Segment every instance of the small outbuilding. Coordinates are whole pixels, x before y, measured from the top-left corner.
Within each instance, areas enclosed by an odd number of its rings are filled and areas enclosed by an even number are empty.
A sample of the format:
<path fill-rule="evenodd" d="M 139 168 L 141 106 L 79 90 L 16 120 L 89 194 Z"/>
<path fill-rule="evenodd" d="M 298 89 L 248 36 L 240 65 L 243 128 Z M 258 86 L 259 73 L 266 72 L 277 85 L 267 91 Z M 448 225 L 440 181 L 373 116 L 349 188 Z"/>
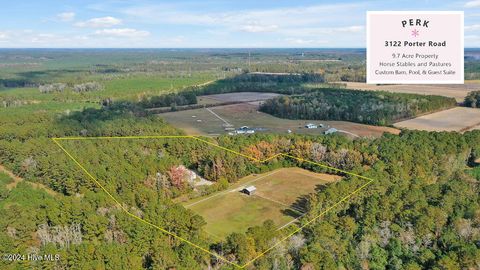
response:
<path fill-rule="evenodd" d="M 248 195 L 253 195 L 255 193 L 256 189 L 256 187 L 254 186 L 249 186 L 245 188 L 242 191 L 242 193 L 244 193 Z"/>
<path fill-rule="evenodd" d="M 338 130 L 334 128 L 330 128 L 324 132 L 325 135 L 332 134 L 338 132 Z"/>

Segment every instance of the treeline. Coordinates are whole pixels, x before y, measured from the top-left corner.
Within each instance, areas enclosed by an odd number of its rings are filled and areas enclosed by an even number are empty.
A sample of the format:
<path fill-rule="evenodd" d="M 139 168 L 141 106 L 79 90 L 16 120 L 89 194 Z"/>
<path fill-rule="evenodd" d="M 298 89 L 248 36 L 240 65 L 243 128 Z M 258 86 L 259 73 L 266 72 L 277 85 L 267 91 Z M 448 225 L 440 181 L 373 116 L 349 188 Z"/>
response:
<path fill-rule="evenodd" d="M 196 87 L 196 91 L 197 95 L 205 95 L 236 92 L 271 92 L 285 94 L 302 93 L 309 90 L 302 86 L 302 84 L 307 83 L 323 83 L 325 78 L 321 75 L 316 73 L 306 73 L 282 75 L 250 73 L 245 73 L 229 78 L 219 80 L 214 83 L 204 86 L 200 88 Z"/>
<path fill-rule="evenodd" d="M 170 107 L 172 111 L 178 106 L 197 104 L 197 94 L 193 91 L 184 91 L 177 93 L 171 93 L 158 96 L 146 97 L 140 102 L 140 105 L 146 108 Z"/>
<path fill-rule="evenodd" d="M 465 106 L 475 108 L 480 108 L 480 91 L 472 91 L 465 97 L 464 104 Z"/>
<path fill-rule="evenodd" d="M 230 78 L 222 79 L 210 84 L 203 86 L 193 86 L 177 93 L 170 93 L 157 96 L 145 96 L 139 104 L 146 108 L 171 107 L 171 110 L 175 110 L 177 106 L 192 105 L 197 104 L 197 96 L 206 95 L 247 91 L 252 92 L 271 92 L 285 94 L 294 94 L 303 93 L 309 90 L 301 84 L 308 83 L 324 83 L 324 77 L 316 73 L 286 74 L 279 75 L 273 74 L 249 73 L 245 73 Z"/>
<path fill-rule="evenodd" d="M 79 93 L 90 92 L 95 91 L 99 91 L 104 89 L 103 85 L 97 82 L 85 82 L 87 83 L 75 84 L 71 87 L 72 92 L 73 91 Z M 43 84 L 38 87 L 39 91 L 42 93 L 48 93 L 63 92 L 68 89 L 69 89 L 68 85 L 64 83 L 53 83 L 51 84 Z"/>
<path fill-rule="evenodd" d="M 292 119 L 333 120 L 351 121 L 354 122 L 377 125 L 390 125 L 399 120 L 414 117 L 421 114 L 452 107 L 456 105 L 455 99 L 446 97 L 429 95 L 427 96 L 412 94 L 395 93 L 372 91 L 366 91 L 342 89 L 320 89 L 318 90 L 313 90 L 303 95 L 287 96 L 283 96 L 268 100 L 261 105 L 260 110 L 278 117 Z"/>
<path fill-rule="evenodd" d="M 465 80 L 476 80 L 480 79 L 480 63 L 478 57 L 479 56 L 474 53 L 465 56 L 465 61 L 464 74 Z"/>
<path fill-rule="evenodd" d="M 8 79 L 0 78 L 0 89 L 3 88 L 25 87 L 33 87 L 37 85 L 34 81 L 26 79 L 22 79 L 10 78 Z"/>

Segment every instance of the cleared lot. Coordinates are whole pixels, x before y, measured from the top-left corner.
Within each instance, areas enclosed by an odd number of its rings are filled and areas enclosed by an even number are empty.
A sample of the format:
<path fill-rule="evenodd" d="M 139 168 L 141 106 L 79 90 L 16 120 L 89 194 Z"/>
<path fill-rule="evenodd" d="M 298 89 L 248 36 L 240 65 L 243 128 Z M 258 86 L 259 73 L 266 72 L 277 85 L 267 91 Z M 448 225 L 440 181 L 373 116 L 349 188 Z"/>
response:
<path fill-rule="evenodd" d="M 417 118 L 396 123 L 394 126 L 400 128 L 404 128 L 417 130 L 436 131 L 456 131 L 461 132 L 473 129 L 478 129 L 480 125 L 480 109 L 467 108 L 463 107 L 457 107 L 451 109 L 426 115 Z"/>
<path fill-rule="evenodd" d="M 290 129 L 293 133 L 304 134 L 312 134 L 317 135 L 321 134 L 329 127 L 333 127 L 339 130 L 343 130 L 359 136 L 371 136 L 376 137 L 380 136 L 385 132 L 398 134 L 399 130 L 394 128 L 374 126 L 341 121 L 305 120 L 295 120 L 283 119 L 264 113 L 258 111 L 258 102 L 245 103 L 214 107 L 209 109 L 222 118 L 218 118 L 206 109 L 199 109 L 158 114 L 171 124 L 185 131 L 190 135 L 216 135 L 226 133 L 224 120 L 233 125 L 233 128 L 238 128 L 242 126 L 247 126 L 258 129 L 257 132 L 269 132 L 286 134 Z M 324 124 L 325 128 L 311 129 L 303 128 L 308 123 Z"/>
<path fill-rule="evenodd" d="M 457 102 L 462 102 L 467 94 L 471 91 L 478 90 L 480 86 L 480 83 L 476 81 L 467 81 L 462 85 L 378 85 L 355 82 L 347 82 L 346 84 L 348 89 L 356 89 L 377 91 L 382 90 L 390 92 L 407 93 L 417 94 L 432 95 L 439 95 L 444 96 L 451 97 L 455 98 Z"/>
<path fill-rule="evenodd" d="M 209 100 L 207 99 L 214 100 L 220 102 L 235 102 L 233 101 L 244 102 L 257 101 L 270 99 L 275 97 L 280 96 L 280 94 L 274 93 L 270 93 L 248 92 L 239 92 L 237 93 L 232 93 L 218 94 L 201 96 L 198 98 L 202 99 Z"/>
<path fill-rule="evenodd" d="M 297 218 L 303 214 L 302 206 L 296 203 L 301 197 L 310 193 L 314 192 L 316 188 L 327 183 L 340 179 L 340 177 L 326 174 L 318 174 L 299 168 L 283 168 L 269 173 L 257 175 L 251 175 L 242 179 L 228 190 L 211 195 L 204 198 L 200 198 L 184 203 L 184 206 L 201 215 L 207 223 L 205 230 L 210 234 L 218 238 L 223 238 L 233 232 L 244 232 L 250 227 L 261 224 L 265 221 L 270 219 L 274 221 L 277 228 L 281 227 Z M 254 185 L 257 189 L 255 194 L 250 196 L 240 192 L 245 186 Z"/>

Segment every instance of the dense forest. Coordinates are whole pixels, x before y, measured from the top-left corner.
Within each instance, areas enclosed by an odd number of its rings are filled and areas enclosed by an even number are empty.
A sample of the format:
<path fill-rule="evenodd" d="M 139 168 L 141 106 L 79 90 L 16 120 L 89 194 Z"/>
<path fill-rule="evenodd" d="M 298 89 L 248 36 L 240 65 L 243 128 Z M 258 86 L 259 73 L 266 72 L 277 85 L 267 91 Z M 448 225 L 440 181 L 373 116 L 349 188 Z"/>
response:
<path fill-rule="evenodd" d="M 449 133 L 403 132 L 400 136 L 389 135 L 373 140 L 362 139 L 353 141 L 341 136 L 259 135 L 244 137 L 219 137 L 218 144 L 260 158 L 283 152 L 355 172 L 376 179 L 368 189 L 333 211 L 254 263 L 255 269 L 321 269 L 344 268 L 383 269 L 457 269 L 478 267 L 480 255 L 479 242 L 480 207 L 478 181 L 465 171 L 480 157 L 480 131 L 463 134 Z M 58 136 L 92 136 L 158 134 L 182 134 L 167 125 L 159 118 L 146 115 L 136 107 L 117 105 L 117 108 L 90 109 L 60 118 L 47 129 L 26 130 L 24 137 L 11 138 L 2 124 L 1 162 L 29 181 L 44 184 L 55 196 L 21 182 L 13 189 L 1 187 L 2 216 L 1 227 L 1 253 L 12 252 L 13 245 L 17 252 L 60 253 L 62 259 L 55 263 L 59 268 L 77 264 L 90 269 L 104 264 L 108 268 L 150 268 L 203 269 L 207 268 L 232 269 L 231 266 L 127 216 L 47 138 Z M 315 171 L 324 171 L 317 167 L 287 159 L 274 159 L 265 164 L 256 164 L 199 142 L 170 139 L 166 140 L 84 141 L 66 142 L 65 146 L 97 177 L 134 213 L 191 240 L 211 248 L 238 263 L 245 263 L 264 250 L 267 244 L 283 235 L 285 231 L 272 232 L 272 224 L 267 222 L 262 226 L 252 228 L 245 234 L 232 234 L 222 244 L 212 240 L 202 232 L 203 219 L 175 203 L 171 199 L 181 194 L 192 194 L 188 185 L 175 182 L 171 167 L 181 163 L 218 183 L 211 188 L 218 190 L 243 175 L 268 171 L 279 167 L 298 166 Z M 348 178 L 330 185 L 305 199 L 309 211 L 304 220 L 314 216 L 362 183 L 361 179 Z M 15 268 L 15 263 L 1 262 L 6 269 Z M 35 139 L 39 131 L 46 139 Z M 212 191 L 203 189 L 203 195 Z M 31 266 L 35 263 L 22 263 Z"/>
<path fill-rule="evenodd" d="M 309 89 L 302 85 L 308 83 L 322 83 L 326 81 L 321 74 L 311 73 L 294 74 L 284 75 L 259 74 L 253 73 L 245 73 L 228 78 L 216 81 L 215 83 L 202 87 L 195 92 L 199 95 L 204 95 L 224 93 L 249 91 L 258 92 L 271 92 L 285 94 L 305 93 Z"/>
<path fill-rule="evenodd" d="M 342 89 L 323 89 L 319 90 L 312 90 L 304 95 L 286 96 L 279 97 L 266 101 L 259 110 L 282 118 L 297 119 L 340 120 L 377 125 L 390 125 L 399 120 L 414 117 L 425 113 L 444 109 L 452 107 L 456 105 L 455 99 L 440 96 L 408 94 L 366 91 Z"/>
<path fill-rule="evenodd" d="M 179 93 L 173 93 L 149 97 L 145 97 L 140 103 L 143 107 L 147 108 L 164 107 L 171 107 L 172 111 L 178 106 L 197 104 L 197 94 L 193 91 L 183 91 Z"/>

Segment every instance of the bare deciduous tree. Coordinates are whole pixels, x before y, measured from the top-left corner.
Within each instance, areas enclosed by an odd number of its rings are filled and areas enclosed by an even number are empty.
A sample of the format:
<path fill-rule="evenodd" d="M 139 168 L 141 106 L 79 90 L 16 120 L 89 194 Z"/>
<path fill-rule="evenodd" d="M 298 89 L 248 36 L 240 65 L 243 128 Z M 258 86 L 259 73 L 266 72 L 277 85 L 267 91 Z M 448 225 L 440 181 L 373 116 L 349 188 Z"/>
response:
<path fill-rule="evenodd" d="M 68 248 L 72 244 L 80 244 L 82 241 L 82 237 L 81 228 L 80 224 L 73 223 L 70 225 L 65 225 L 63 226 L 59 225 L 51 227 L 47 224 L 42 224 L 38 226 L 36 233 L 43 246 L 49 243 L 54 243 L 58 245 L 63 248 L 64 247 Z"/>
<path fill-rule="evenodd" d="M 389 221 L 384 221 L 380 224 L 380 228 L 378 229 L 377 230 L 380 241 L 380 246 L 384 247 L 389 243 L 391 236 L 392 238 L 392 233 L 390 229 L 390 226 L 391 222 Z"/>
<path fill-rule="evenodd" d="M 455 222 L 455 228 L 459 236 L 467 240 L 470 240 L 473 235 L 475 230 L 472 226 L 472 224 L 471 220 L 461 218 Z"/>
<path fill-rule="evenodd" d="M 116 219 L 114 215 L 111 215 L 109 219 L 109 223 L 108 228 L 104 233 L 104 237 L 107 242 L 116 242 L 122 244 L 126 242 L 127 241 L 127 237 L 123 231 L 117 226 Z"/>
<path fill-rule="evenodd" d="M 324 159 L 327 152 L 327 147 L 326 147 L 319 143 L 313 143 L 311 149 L 312 159 L 317 162 L 319 162 L 323 160 Z"/>
<path fill-rule="evenodd" d="M 88 83 L 78 84 L 74 85 L 73 90 L 74 91 L 80 93 L 85 92 L 89 92 L 102 90 L 104 89 L 102 85 L 100 83 L 96 82 L 86 82 Z"/>
<path fill-rule="evenodd" d="M 288 246 L 288 250 L 292 253 L 296 255 L 298 255 L 298 252 L 301 247 L 303 247 L 306 241 L 303 235 L 299 233 L 294 235 L 289 239 Z"/>
<path fill-rule="evenodd" d="M 38 90 L 42 93 L 62 92 L 67 88 L 67 87 L 68 86 L 64 83 L 55 83 L 51 84 L 40 85 Z"/>
<path fill-rule="evenodd" d="M 17 230 L 13 227 L 8 226 L 7 229 L 7 235 L 12 238 L 16 238 L 17 236 Z"/>
<path fill-rule="evenodd" d="M 22 162 L 22 166 L 23 170 L 28 171 L 37 167 L 37 163 L 33 157 L 31 156 L 27 158 Z"/>

